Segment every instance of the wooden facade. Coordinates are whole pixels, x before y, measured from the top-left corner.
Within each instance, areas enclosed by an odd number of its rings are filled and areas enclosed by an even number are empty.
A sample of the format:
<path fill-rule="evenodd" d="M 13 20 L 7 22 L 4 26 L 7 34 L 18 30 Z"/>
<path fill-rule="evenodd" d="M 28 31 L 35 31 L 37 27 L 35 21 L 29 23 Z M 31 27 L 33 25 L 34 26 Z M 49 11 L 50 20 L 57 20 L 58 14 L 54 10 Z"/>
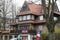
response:
<path fill-rule="evenodd" d="M 42 5 L 38 5 L 33 3 L 28 3 L 30 2 L 25 1 L 23 7 L 22 7 L 20 12 L 16 15 L 16 23 L 11 23 L 10 25 L 10 29 L 7 31 L 0 31 L 0 34 L 3 35 L 3 39 L 4 40 L 5 40 L 4 37 L 7 35 L 9 38 L 7 40 L 10 38 L 10 40 L 13 36 L 13 38 L 18 36 L 20 34 L 26 34 L 35 35 L 36 37 L 36 30 L 37 28 L 41 30 L 42 31 L 47 30 L 46 26 L 45 23 L 46 25 L 46 20 L 44 16 Z M 54 17 L 56 17 L 60 18 L 60 12 L 56 11 L 54 13 Z M 26 30 L 24 33 L 23 30 Z M 56 10 L 58 10 L 57 8 Z M 1 39 L 1 35 L 0 37 Z"/>

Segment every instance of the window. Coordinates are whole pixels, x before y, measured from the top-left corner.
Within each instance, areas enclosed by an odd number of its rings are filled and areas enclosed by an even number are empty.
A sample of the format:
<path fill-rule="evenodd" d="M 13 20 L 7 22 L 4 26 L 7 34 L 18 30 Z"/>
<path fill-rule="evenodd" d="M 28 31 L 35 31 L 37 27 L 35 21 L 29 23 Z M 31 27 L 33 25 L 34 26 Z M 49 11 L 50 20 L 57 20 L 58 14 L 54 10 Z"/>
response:
<path fill-rule="evenodd" d="M 24 16 L 20 16 L 19 18 L 19 21 L 26 20 L 34 20 L 34 16 L 32 15 L 28 15 Z"/>
<path fill-rule="evenodd" d="M 23 20 L 26 20 L 26 16 L 23 16 Z"/>
<path fill-rule="evenodd" d="M 34 20 L 34 15 L 31 15 L 31 19 Z"/>
<path fill-rule="evenodd" d="M 27 20 L 30 20 L 31 18 L 31 16 L 29 15 L 27 15 Z"/>
<path fill-rule="evenodd" d="M 43 26 L 41 25 L 40 25 L 39 25 L 38 29 L 39 28 L 41 31 Z"/>
<path fill-rule="evenodd" d="M 20 27 L 18 25 L 18 30 L 20 30 Z"/>
<path fill-rule="evenodd" d="M 39 19 L 42 20 L 43 20 L 43 15 L 39 16 Z"/>
<path fill-rule="evenodd" d="M 16 22 L 18 22 L 18 19 L 16 19 Z"/>
<path fill-rule="evenodd" d="M 57 17 L 54 17 L 54 21 L 57 21 Z"/>
<path fill-rule="evenodd" d="M 5 29 L 8 30 L 9 30 L 9 26 L 8 28 L 9 24 L 6 23 L 5 25 Z"/>
<path fill-rule="evenodd" d="M 22 16 L 20 16 L 19 19 L 19 21 L 22 21 Z"/>

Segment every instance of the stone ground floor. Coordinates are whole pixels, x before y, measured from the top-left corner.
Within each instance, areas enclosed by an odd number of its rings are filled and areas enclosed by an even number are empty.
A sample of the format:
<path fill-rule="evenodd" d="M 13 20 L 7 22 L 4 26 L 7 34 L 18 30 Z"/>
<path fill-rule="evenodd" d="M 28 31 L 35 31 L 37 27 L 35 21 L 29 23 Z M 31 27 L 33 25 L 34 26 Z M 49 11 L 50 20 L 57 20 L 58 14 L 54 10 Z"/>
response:
<path fill-rule="evenodd" d="M 3 34 L 5 35 L 0 35 L 0 40 L 9 40 L 13 38 L 16 38 L 20 35 L 20 36 L 21 40 L 23 40 L 24 37 L 26 40 L 33 40 L 35 37 L 35 35 L 25 34 L 19 34 L 19 35 L 13 34 L 14 35 L 7 34 Z"/>
<path fill-rule="evenodd" d="M 6 34 L 8 35 L 0 35 L 0 40 L 10 40 L 11 38 L 15 38 L 19 35 L 10 35 Z"/>

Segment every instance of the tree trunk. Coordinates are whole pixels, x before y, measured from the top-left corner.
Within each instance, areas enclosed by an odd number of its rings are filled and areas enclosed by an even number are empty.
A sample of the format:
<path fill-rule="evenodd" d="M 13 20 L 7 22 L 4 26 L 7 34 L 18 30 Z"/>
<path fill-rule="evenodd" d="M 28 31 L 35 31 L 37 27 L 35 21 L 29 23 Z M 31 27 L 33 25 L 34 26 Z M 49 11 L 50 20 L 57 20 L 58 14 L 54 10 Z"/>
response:
<path fill-rule="evenodd" d="M 54 32 L 55 30 L 55 26 L 56 22 L 54 22 L 53 16 L 54 10 L 54 6 L 56 1 L 57 0 L 53 1 L 55 0 L 52 0 L 52 2 L 51 4 L 51 0 L 48 0 L 49 4 L 48 2 L 48 7 L 46 7 L 46 3 L 45 0 L 42 0 L 43 12 L 45 15 L 47 28 L 49 33 L 49 37 L 48 35 L 49 40 L 55 40 Z"/>
<path fill-rule="evenodd" d="M 49 31 L 49 38 L 48 36 L 49 40 L 55 40 L 55 36 L 54 33 L 50 33 Z"/>

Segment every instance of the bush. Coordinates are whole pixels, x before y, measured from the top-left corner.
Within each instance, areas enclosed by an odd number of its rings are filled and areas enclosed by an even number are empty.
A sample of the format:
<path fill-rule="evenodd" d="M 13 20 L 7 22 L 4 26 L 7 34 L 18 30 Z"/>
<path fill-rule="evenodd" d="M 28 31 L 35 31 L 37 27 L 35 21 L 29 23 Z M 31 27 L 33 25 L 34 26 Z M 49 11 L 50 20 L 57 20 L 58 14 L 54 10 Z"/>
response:
<path fill-rule="evenodd" d="M 48 38 L 47 34 L 41 34 L 41 40 L 48 40 Z"/>
<path fill-rule="evenodd" d="M 41 40 L 48 40 L 48 34 L 41 34 Z M 55 35 L 55 40 L 60 40 L 60 33 L 54 33 Z"/>

